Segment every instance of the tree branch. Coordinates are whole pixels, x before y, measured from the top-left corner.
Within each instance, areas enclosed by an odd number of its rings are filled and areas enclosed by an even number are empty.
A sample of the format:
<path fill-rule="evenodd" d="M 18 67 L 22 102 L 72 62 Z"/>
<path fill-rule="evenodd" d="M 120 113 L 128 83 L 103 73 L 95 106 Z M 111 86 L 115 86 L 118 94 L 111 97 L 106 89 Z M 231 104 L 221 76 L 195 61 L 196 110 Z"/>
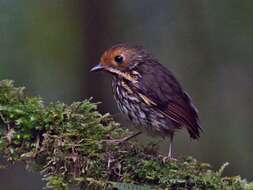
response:
<path fill-rule="evenodd" d="M 40 97 L 29 97 L 24 94 L 24 88 L 20 88 L 14 87 L 13 82 L 8 80 L 4 80 L 0 82 L 0 152 L 6 159 L 12 163 L 19 160 L 25 162 L 28 168 L 41 172 L 46 183 L 46 187 L 58 190 L 69 189 L 71 185 L 79 186 L 83 189 L 117 189 L 121 190 L 126 189 L 237 189 L 249 189 L 253 188 L 253 184 L 247 182 L 239 177 L 221 177 L 224 166 L 218 171 L 213 171 L 209 164 L 198 162 L 193 158 L 190 157 L 179 160 L 173 160 L 163 163 L 162 159 L 152 147 L 140 148 L 135 144 L 128 141 L 121 145 L 110 142 L 126 137 L 130 134 L 126 129 L 122 129 L 112 118 L 109 114 L 100 114 L 97 110 L 97 104 L 87 100 L 80 102 L 75 102 L 69 106 L 59 102 L 49 104 L 45 105 Z"/>

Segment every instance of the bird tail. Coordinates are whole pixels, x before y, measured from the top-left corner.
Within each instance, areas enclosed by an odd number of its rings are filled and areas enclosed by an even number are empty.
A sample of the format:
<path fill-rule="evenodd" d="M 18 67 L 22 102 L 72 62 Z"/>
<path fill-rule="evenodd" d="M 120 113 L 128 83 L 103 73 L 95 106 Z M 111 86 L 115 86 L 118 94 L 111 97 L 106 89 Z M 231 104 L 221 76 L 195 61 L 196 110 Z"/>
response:
<path fill-rule="evenodd" d="M 187 129 L 189 133 L 191 138 L 196 139 L 198 139 L 200 137 L 200 133 L 204 131 L 203 130 L 199 122 L 199 119 L 197 119 L 197 120 L 187 126 Z"/>
<path fill-rule="evenodd" d="M 196 139 L 198 139 L 200 137 L 200 133 L 203 132 L 203 129 L 200 123 L 199 117 L 198 115 L 198 111 L 196 107 L 194 106 L 190 97 L 186 92 L 184 92 L 185 98 L 186 103 L 189 105 L 189 112 L 191 113 L 189 118 L 188 118 L 186 122 L 186 126 L 191 138 Z"/>

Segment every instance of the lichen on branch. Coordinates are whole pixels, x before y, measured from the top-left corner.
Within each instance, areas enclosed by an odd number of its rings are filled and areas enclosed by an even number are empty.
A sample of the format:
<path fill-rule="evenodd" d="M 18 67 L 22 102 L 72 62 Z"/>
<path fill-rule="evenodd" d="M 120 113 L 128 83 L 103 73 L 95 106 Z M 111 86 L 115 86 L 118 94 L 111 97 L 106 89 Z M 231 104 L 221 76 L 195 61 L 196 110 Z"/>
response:
<path fill-rule="evenodd" d="M 79 186 L 83 189 L 93 190 L 98 189 L 116 189 L 120 190 L 129 189 L 144 189 L 148 190 L 153 189 L 253 189 L 253 184 L 241 179 L 239 176 L 233 177 L 222 177 L 222 172 L 224 168 L 218 171 L 212 170 L 209 164 L 198 162 L 193 158 L 189 157 L 177 160 L 173 160 L 163 163 L 162 159 L 151 147 L 141 148 L 133 142 L 127 142 L 123 144 L 118 144 L 114 142 L 129 135 L 128 131 L 119 127 L 119 124 L 114 121 L 110 114 L 102 114 L 97 111 L 97 104 L 87 100 L 80 102 L 75 102 L 70 105 L 58 102 L 46 105 L 40 97 L 30 97 L 24 94 L 24 88 L 14 86 L 12 81 L 8 80 L 4 80 L 0 82 L 0 153 L 11 163 L 21 160 L 26 164 L 29 169 L 41 172 L 46 183 L 46 188 L 59 190 L 68 189 L 73 185 Z"/>

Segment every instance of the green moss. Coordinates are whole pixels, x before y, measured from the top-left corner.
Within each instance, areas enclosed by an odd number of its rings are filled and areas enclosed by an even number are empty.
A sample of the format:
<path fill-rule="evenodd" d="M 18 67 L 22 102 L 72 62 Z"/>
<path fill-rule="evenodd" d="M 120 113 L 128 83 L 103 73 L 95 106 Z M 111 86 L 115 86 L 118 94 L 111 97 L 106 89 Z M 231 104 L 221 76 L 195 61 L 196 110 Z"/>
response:
<path fill-rule="evenodd" d="M 141 148 L 135 144 L 128 142 L 123 145 L 117 145 L 111 141 L 129 135 L 128 131 L 119 127 L 109 114 L 100 114 L 97 110 L 97 104 L 87 100 L 80 102 L 75 102 L 69 106 L 59 102 L 53 103 L 46 106 L 40 97 L 29 97 L 24 94 L 24 88 L 15 88 L 12 81 L 4 80 L 0 82 L 0 151 L 3 156 L 11 162 L 22 160 L 30 169 L 39 171 L 43 174 L 43 178 L 46 182 L 46 187 L 53 189 L 68 189 L 73 185 L 79 186 L 83 189 L 120 189 L 223 189 L 231 190 L 244 189 L 253 189 L 253 184 L 242 179 L 238 176 L 234 177 L 223 177 L 222 172 L 225 166 L 218 171 L 213 171 L 209 164 L 199 162 L 190 157 L 178 160 L 173 160 L 163 163 L 162 160 L 155 151 Z"/>

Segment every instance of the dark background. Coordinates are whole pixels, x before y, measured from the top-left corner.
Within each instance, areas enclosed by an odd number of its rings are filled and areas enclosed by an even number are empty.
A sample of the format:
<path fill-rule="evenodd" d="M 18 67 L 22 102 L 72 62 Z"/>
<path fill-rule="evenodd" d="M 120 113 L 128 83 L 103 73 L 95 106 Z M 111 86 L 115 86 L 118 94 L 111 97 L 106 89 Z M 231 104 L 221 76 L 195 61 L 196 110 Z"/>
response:
<path fill-rule="evenodd" d="M 105 49 L 119 42 L 142 45 L 154 53 L 164 65 L 172 70 L 192 97 L 199 110 L 202 123 L 205 133 L 198 142 L 190 141 L 186 133 L 182 132 L 176 136 L 174 151 L 176 156 L 191 155 L 202 161 L 211 163 L 217 170 L 222 163 L 229 161 L 230 165 L 225 170 L 225 175 L 239 175 L 253 181 L 253 149 L 252 145 L 253 123 L 253 65 L 252 61 L 253 41 L 253 1 L 240 1 L 234 0 L 214 1 L 200 0 L 193 1 L 185 0 L 177 0 L 159 1 L 155 0 L 137 1 L 109 0 L 72 0 L 45 0 L 41 1 L 27 0 L 0 0 L 0 79 L 14 79 L 17 85 L 26 85 L 29 95 L 41 95 L 47 103 L 58 100 L 69 103 L 93 96 L 95 101 L 103 101 L 99 109 L 102 112 L 118 113 L 111 91 L 110 76 L 100 73 L 90 73 L 89 69 L 98 62 L 101 54 Z M 38 173 L 26 173 L 22 164 L 17 164 L 6 170 L 0 170 L 0 189 L 17 190 L 41 189 L 43 184 Z M 161 152 L 168 152 L 168 144 L 161 144 Z M 115 117 L 119 122 L 122 117 Z"/>

